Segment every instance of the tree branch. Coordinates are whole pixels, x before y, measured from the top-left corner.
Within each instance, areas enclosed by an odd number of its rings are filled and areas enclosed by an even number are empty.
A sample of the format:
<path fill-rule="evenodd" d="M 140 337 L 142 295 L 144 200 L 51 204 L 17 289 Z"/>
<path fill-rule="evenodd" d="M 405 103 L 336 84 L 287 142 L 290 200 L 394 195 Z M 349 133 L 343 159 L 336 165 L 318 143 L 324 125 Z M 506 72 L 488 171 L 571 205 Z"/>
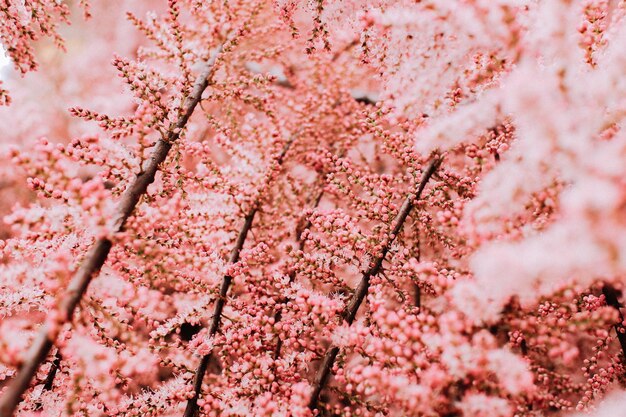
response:
<path fill-rule="evenodd" d="M 58 348 L 55 356 L 47 375 L 44 381 L 43 391 L 50 391 L 52 390 L 55 377 L 60 367 L 60 363 L 62 359 L 62 356 Z M 43 405 L 40 398 L 36 403 L 35 408 L 36 411 L 41 410 Z"/>
<path fill-rule="evenodd" d="M 413 283 L 414 293 L 414 305 L 419 308 L 421 309 L 422 299 L 421 287 L 417 283 Z M 418 228 L 417 233 L 417 253 L 416 257 L 418 262 L 421 262 L 421 242 L 420 231 Z"/>
<path fill-rule="evenodd" d="M 197 402 L 201 391 L 202 383 L 212 355 L 212 352 L 202 357 L 194 376 L 194 393 L 193 397 L 189 399 L 183 416 L 186 417 L 191 417 L 195 416 L 198 410 Z M 241 251 L 243 247 L 261 202 L 262 196 L 259 196 L 244 219 L 244 223 L 239 232 L 236 242 L 229 259 L 228 264 L 232 265 L 239 261 Z M 223 309 L 226 303 L 228 291 L 232 282 L 232 276 L 225 274 L 221 283 L 219 296 L 216 301 L 209 330 L 209 335 L 212 336 L 216 334 L 221 323 Z M 284 158 L 295 138 L 295 134 L 286 143 L 276 161 L 279 167 L 283 164 Z"/>
<path fill-rule="evenodd" d="M 60 367 L 60 363 L 62 359 L 62 356 L 59 350 L 57 350 L 56 354 L 46 378 L 43 389 L 46 390 L 52 390 L 53 386 L 54 379 L 58 370 Z"/>
<path fill-rule="evenodd" d="M 609 284 L 605 284 L 602 289 L 602 292 L 605 297 L 606 303 L 610 306 L 614 308 L 619 314 L 619 323 L 616 323 L 614 326 L 622 351 L 624 357 L 622 362 L 626 365 L 626 330 L 623 325 L 624 317 L 621 310 L 622 306 L 618 299 L 618 292 L 613 286 Z"/>
<path fill-rule="evenodd" d="M 160 164 L 165 160 L 172 145 L 179 137 L 181 132 L 185 127 L 195 108 L 201 99 L 202 94 L 209 84 L 217 57 L 221 51 L 221 45 L 206 64 L 204 71 L 197 77 L 192 93 L 186 100 L 186 104 L 182 114 L 174 125 L 169 128 L 165 136 L 158 140 L 147 164 L 131 183 L 121 196 L 112 225 L 112 232 L 117 233 L 122 231 L 127 220 L 133 212 L 140 199 L 146 192 L 148 187 L 154 180 Z M 47 324 L 42 325 L 17 374 L 0 399 L 0 417 L 7 417 L 12 416 L 24 393 L 28 388 L 38 368 L 45 360 L 56 338 L 55 331 Z M 72 280 L 60 303 L 60 311 L 63 316 L 63 323 L 71 321 L 75 310 L 93 277 L 97 275 L 107 258 L 113 243 L 107 236 L 97 239 Z"/>
<path fill-rule="evenodd" d="M 381 271 L 383 262 L 395 239 L 414 205 L 421 197 L 421 195 L 427 183 L 439 167 L 443 158 L 437 156 L 428 166 L 424 172 L 417 191 L 406 198 L 397 215 L 394 220 L 390 237 L 384 246 L 380 254 L 373 262 L 370 267 L 363 275 L 346 308 L 343 313 L 343 318 L 350 326 L 353 322 L 359 309 L 369 289 L 370 282 L 370 278 L 376 275 Z M 317 408 L 319 396 L 328 381 L 332 367 L 339 352 L 339 347 L 335 346 L 331 346 L 328 350 L 321 363 L 316 376 L 308 407 L 312 410 Z"/>

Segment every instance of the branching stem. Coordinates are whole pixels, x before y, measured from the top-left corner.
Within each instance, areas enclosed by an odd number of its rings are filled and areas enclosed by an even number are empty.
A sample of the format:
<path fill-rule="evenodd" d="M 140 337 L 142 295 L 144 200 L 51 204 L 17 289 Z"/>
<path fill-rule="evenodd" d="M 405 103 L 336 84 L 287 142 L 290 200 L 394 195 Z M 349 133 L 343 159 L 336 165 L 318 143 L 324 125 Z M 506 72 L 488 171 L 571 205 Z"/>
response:
<path fill-rule="evenodd" d="M 423 191 L 427 183 L 440 166 L 442 158 L 437 156 L 428 166 L 424 172 L 417 190 L 409 195 L 405 200 L 392 224 L 393 226 L 390 235 L 379 256 L 374 259 L 370 266 L 364 273 L 346 308 L 343 313 L 343 318 L 350 326 L 353 322 L 357 314 L 359 308 L 368 292 L 371 278 L 381 272 L 383 262 L 393 243 L 396 237 L 401 230 L 403 225 L 416 202 L 420 199 Z M 312 410 L 317 408 L 320 393 L 327 383 L 333 366 L 340 349 L 336 346 L 331 346 L 327 351 L 320 365 L 314 381 L 312 393 L 309 402 L 308 407 Z"/>
<path fill-rule="evenodd" d="M 194 395 L 188 400 L 183 417 L 194 417 L 199 409 L 197 404 L 202 387 L 202 383 L 210 361 L 212 353 L 209 353 L 201 358 L 194 376 Z M 232 265 L 239 261 L 241 251 L 252 226 L 255 217 L 261 202 L 262 196 L 259 196 L 252 206 L 250 210 L 246 215 L 228 262 L 228 265 Z M 232 282 L 233 277 L 227 274 L 222 277 L 219 296 L 216 300 L 209 330 L 209 336 L 213 336 L 218 332 L 223 314 L 223 310 L 226 303 L 228 291 Z M 293 135 L 286 143 L 276 161 L 276 166 L 282 166 L 284 158 L 295 138 Z"/>
<path fill-rule="evenodd" d="M 216 60 L 221 51 L 221 46 L 206 63 L 204 71 L 198 76 L 191 94 L 187 99 L 183 112 L 175 124 L 169 128 L 165 135 L 158 140 L 148 161 L 121 196 L 112 224 L 111 230 L 112 234 L 121 232 L 142 196 L 146 194 L 148 187 L 154 180 L 160 164 L 164 162 L 173 144 L 179 137 L 200 100 L 203 93 L 208 86 L 210 82 Z M 18 372 L 0 399 L 0 417 L 10 417 L 22 399 L 23 394 L 28 388 L 39 367 L 46 359 L 54 343 L 56 332 L 49 324 L 44 324 L 40 328 Z M 61 300 L 59 310 L 62 315 L 63 321 L 55 325 L 58 326 L 71 321 L 75 310 L 92 279 L 98 274 L 106 260 L 113 244 L 111 237 L 100 237 L 95 242 L 86 256 L 83 260 L 79 269 L 74 276 Z"/>

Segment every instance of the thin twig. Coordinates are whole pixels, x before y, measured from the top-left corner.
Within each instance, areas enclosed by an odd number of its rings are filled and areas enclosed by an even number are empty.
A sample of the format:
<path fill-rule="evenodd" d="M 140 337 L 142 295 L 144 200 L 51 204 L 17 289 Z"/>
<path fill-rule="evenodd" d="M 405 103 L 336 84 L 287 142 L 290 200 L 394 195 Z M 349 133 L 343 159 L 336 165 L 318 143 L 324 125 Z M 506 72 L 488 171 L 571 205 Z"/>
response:
<path fill-rule="evenodd" d="M 48 391 L 52 390 L 54 381 L 56 374 L 59 369 L 62 358 L 61 354 L 59 350 L 57 350 L 56 354 L 46 378 L 43 389 Z"/>
<path fill-rule="evenodd" d="M 158 140 L 147 164 L 131 183 L 121 196 L 112 225 L 112 233 L 118 233 L 122 231 L 126 222 L 133 212 L 140 199 L 146 192 L 148 187 L 154 180 L 160 164 L 165 160 L 173 144 L 179 137 L 201 98 L 202 94 L 209 84 L 217 57 L 221 51 L 221 45 L 206 64 L 204 71 L 197 77 L 192 93 L 186 100 L 186 105 L 176 124 L 170 127 L 165 136 Z M 54 330 L 47 324 L 42 325 L 17 374 L 0 399 L 0 417 L 7 417 L 12 416 L 24 393 L 28 388 L 38 368 L 45 360 L 53 344 L 56 337 Z M 93 277 L 97 275 L 107 258 L 113 244 L 109 237 L 100 237 L 96 241 L 69 285 L 61 301 L 59 309 L 64 319 L 62 324 L 71 321 L 75 310 Z"/>
<path fill-rule="evenodd" d="M 605 284 L 602 289 L 602 292 L 605 297 L 606 303 L 617 311 L 619 315 L 619 323 L 616 323 L 614 326 L 622 351 L 624 357 L 622 363 L 626 365 L 626 329 L 622 323 L 624 322 L 624 318 L 623 314 L 621 310 L 622 306 L 618 299 L 618 293 L 616 289 L 609 284 Z"/>
<path fill-rule="evenodd" d="M 50 391 L 52 390 L 55 377 L 60 367 L 61 359 L 62 361 L 62 356 L 59 349 L 57 349 L 55 356 L 47 375 L 44 381 L 43 391 Z M 40 398 L 36 403 L 34 407 L 35 411 L 41 410 L 43 406 Z"/>
<path fill-rule="evenodd" d="M 421 288 L 418 283 L 413 283 L 414 289 L 414 305 L 419 308 L 421 308 L 422 301 L 422 297 Z M 418 262 L 421 262 L 421 242 L 420 231 L 418 228 L 417 233 L 417 253 L 416 258 Z"/>
<path fill-rule="evenodd" d="M 394 221 L 390 236 L 379 255 L 363 275 L 346 308 L 343 313 L 343 318 L 350 326 L 353 322 L 359 309 L 369 289 L 370 282 L 370 278 L 377 275 L 381 271 L 383 262 L 393 243 L 415 203 L 419 200 L 426 185 L 429 180 L 441 164 L 442 158 L 437 156 L 428 166 L 424 172 L 417 191 L 406 198 L 397 215 Z M 308 407 L 312 410 L 316 409 L 320 394 L 328 381 L 332 367 L 339 352 L 339 347 L 335 346 L 331 346 L 324 357 L 316 375 L 312 393 L 309 402 Z"/>
<path fill-rule="evenodd" d="M 194 417 L 199 409 L 197 404 L 202 387 L 202 383 L 208 367 L 212 354 L 212 352 L 202 357 L 196 370 L 193 383 L 194 389 L 194 393 L 193 397 L 189 399 L 183 416 L 186 417 Z M 243 226 L 240 230 L 234 247 L 228 261 L 228 265 L 232 265 L 239 261 L 241 251 L 243 247 L 261 202 L 262 196 L 259 196 L 253 204 L 250 210 L 245 217 Z M 233 279 L 229 274 L 225 274 L 222 279 L 219 296 L 216 301 L 209 330 L 209 336 L 214 336 L 217 332 L 221 323 L 223 309 L 226 303 L 227 298 L 227 294 Z M 278 166 L 282 165 L 284 158 L 295 138 L 295 134 L 287 142 L 276 160 Z"/>
<path fill-rule="evenodd" d="M 422 300 L 421 288 L 420 287 L 418 284 L 414 284 L 414 303 L 415 307 L 420 308 L 421 308 Z"/>

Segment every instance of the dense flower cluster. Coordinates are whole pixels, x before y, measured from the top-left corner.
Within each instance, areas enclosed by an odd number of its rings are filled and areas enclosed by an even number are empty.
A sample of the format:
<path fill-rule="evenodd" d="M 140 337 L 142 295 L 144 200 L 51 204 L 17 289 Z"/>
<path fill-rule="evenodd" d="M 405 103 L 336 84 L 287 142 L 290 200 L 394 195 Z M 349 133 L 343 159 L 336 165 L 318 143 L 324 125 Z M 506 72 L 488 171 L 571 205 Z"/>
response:
<path fill-rule="evenodd" d="M 626 78 L 626 0 L 469 0 L 465 1 L 351 0 L 202 1 L 188 0 L 91 2 L 92 20 L 75 24 L 79 38 L 104 46 L 97 52 L 55 23 L 66 21 L 73 1 L 6 1 L 0 4 L 3 21 L 0 40 L 21 73 L 36 69 L 35 55 L 51 53 L 47 46 L 31 43 L 43 35 L 68 43 L 68 52 L 26 79 L 6 79 L 15 101 L 0 112 L 2 122 L 17 121 L 3 142 L 0 190 L 10 202 L 0 206 L 6 226 L 0 246 L 0 415 L 179 416 L 403 416 L 528 417 L 597 411 L 597 416 L 616 415 L 626 402 L 618 391 L 626 382 L 626 326 L 621 303 L 626 281 L 625 155 Z M 46 86 L 46 108 L 38 108 L 32 93 Z M 9 104 L 8 94 L 0 87 L 0 104 Z"/>
<path fill-rule="evenodd" d="M 0 14 L 2 21 L 0 28 L 0 40 L 6 52 L 11 59 L 16 69 L 22 74 L 38 69 L 33 43 L 43 37 L 50 37 L 59 48 L 64 49 L 64 41 L 59 32 L 59 23 L 69 23 L 70 8 L 65 2 L 54 0 L 3 0 L 0 6 Z M 90 15 L 88 0 L 80 0 L 79 2 L 83 9 L 84 15 L 87 19 Z M 10 102 L 6 91 L 0 87 L 0 106 Z"/>

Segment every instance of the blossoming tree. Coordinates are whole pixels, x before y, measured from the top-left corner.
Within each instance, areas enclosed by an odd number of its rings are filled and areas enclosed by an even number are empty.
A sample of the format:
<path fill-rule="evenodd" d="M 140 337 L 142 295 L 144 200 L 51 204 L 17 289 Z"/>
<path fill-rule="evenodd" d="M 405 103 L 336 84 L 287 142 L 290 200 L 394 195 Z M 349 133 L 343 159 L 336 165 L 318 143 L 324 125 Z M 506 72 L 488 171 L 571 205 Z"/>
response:
<path fill-rule="evenodd" d="M 621 304 L 626 280 L 626 135 L 626 0 L 471 0 L 455 1 L 359 0 L 103 1 L 1 0 L 0 40 L 15 69 L 0 86 L 3 216 L 0 273 L 0 416 L 433 416 L 497 417 L 594 414 L 617 416 L 626 403 L 626 325 Z"/>

